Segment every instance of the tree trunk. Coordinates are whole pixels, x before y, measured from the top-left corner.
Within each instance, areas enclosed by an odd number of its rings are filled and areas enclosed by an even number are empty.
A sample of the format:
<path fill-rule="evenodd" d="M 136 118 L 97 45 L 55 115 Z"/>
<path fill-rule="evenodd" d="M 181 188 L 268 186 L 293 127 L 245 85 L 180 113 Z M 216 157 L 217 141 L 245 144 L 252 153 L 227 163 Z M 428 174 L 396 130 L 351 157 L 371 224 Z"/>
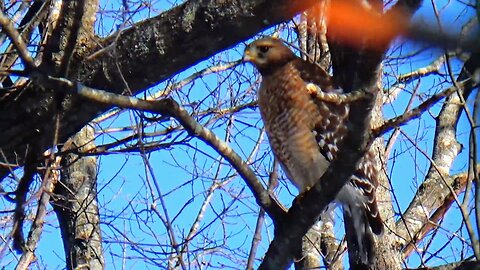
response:
<path fill-rule="evenodd" d="M 64 246 L 67 269 L 104 269 L 104 261 L 101 240 L 100 221 L 98 209 L 96 177 L 97 175 L 96 158 L 92 156 L 81 157 L 73 153 L 65 156 L 62 161 L 61 181 L 57 183 L 54 193 L 52 204 L 59 221 Z M 94 135 L 94 131 L 92 127 L 87 126 L 71 139 L 64 150 L 78 150 L 83 152 L 94 147 L 93 141 Z"/>

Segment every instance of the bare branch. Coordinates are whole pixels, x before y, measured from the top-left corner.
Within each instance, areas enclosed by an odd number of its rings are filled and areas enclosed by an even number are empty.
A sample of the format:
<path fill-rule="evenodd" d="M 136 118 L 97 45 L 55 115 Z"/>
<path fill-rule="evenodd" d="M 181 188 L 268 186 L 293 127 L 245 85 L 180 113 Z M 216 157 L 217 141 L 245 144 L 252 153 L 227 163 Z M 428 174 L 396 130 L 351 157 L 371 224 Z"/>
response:
<path fill-rule="evenodd" d="M 261 235 L 265 217 L 265 211 L 261 207 L 258 214 L 257 221 L 251 247 L 249 253 L 246 269 L 250 270 L 255 268 L 253 268 L 256 252 L 261 240 Z M 279 161 L 275 160 L 272 170 L 269 176 L 269 181 L 267 191 L 270 193 L 278 184 L 278 162 Z"/>
<path fill-rule="evenodd" d="M 442 55 L 428 65 L 408 73 L 402 74 L 397 78 L 397 83 L 404 83 L 404 84 L 408 83 L 413 80 L 424 76 L 433 73 L 438 72 L 441 67 L 445 62 L 445 57 L 446 56 Z"/>
<path fill-rule="evenodd" d="M 258 202 L 278 225 L 280 220 L 283 220 L 283 210 L 275 201 L 271 199 L 268 193 L 258 180 L 255 175 L 233 150 L 210 131 L 198 123 L 182 108 L 174 100 L 149 101 L 141 100 L 131 97 L 117 95 L 103 91 L 90 88 L 77 83 L 75 84 L 68 80 L 49 76 L 47 78 L 37 77 L 44 84 L 58 84 L 55 88 L 62 89 L 78 93 L 81 96 L 100 103 L 147 111 L 171 116 L 178 120 L 192 135 L 198 137 L 205 142 L 210 145 L 227 160 L 228 160 L 239 173 L 253 192 Z M 320 185 L 315 189 L 315 193 L 310 192 L 300 201 L 292 207 L 291 216 L 285 220 L 297 220 L 302 219 L 299 225 L 295 224 L 295 230 L 297 233 L 310 227 L 309 222 L 313 222 L 320 211 L 331 201 L 343 185 L 325 185 L 328 181 L 319 181 Z M 333 162 L 333 166 L 329 170 L 324 176 L 338 179 L 341 175 L 347 182 L 356 165 L 356 161 L 350 162 L 352 157 L 360 159 L 365 150 L 356 155 L 352 155 L 352 149 L 359 149 L 358 143 L 363 145 L 362 136 L 358 136 L 359 131 L 353 128 L 349 131 L 355 133 L 355 140 L 351 140 L 353 144 L 350 148 L 346 147 L 345 153 L 339 155 L 341 161 Z M 286 248 L 288 253 L 281 256 L 282 260 L 286 259 L 287 263 L 292 260 L 292 253 L 288 252 L 291 248 Z M 352 120 L 365 124 L 365 118 L 359 117 L 359 113 L 351 116 Z M 278 237 L 282 243 L 284 238 L 288 243 L 292 244 L 290 232 L 288 238 Z M 363 111 L 372 107 L 361 104 L 357 110 Z M 344 175 L 335 174 L 335 167 L 338 171 L 339 166 Z M 318 209 L 313 208 L 309 205 L 313 200 L 317 205 Z M 303 214 L 307 210 L 310 212 L 305 216 L 312 219 L 310 221 L 305 218 Z M 304 233 L 295 235 L 293 237 L 302 237 Z M 327 196 L 316 194 L 325 192 Z M 272 245 L 274 248 L 276 244 L 275 239 Z M 325 199 L 318 202 L 319 197 Z M 330 181 L 332 183 L 338 183 L 338 181 Z M 358 127 L 359 130 L 366 127 Z"/>
<path fill-rule="evenodd" d="M 376 129 L 372 132 L 374 137 L 378 137 L 384 134 L 394 128 L 405 124 L 409 121 L 416 118 L 420 117 L 423 113 L 434 105 L 439 101 L 444 98 L 450 96 L 458 90 L 457 86 L 451 86 L 443 91 L 432 96 L 425 101 L 421 104 L 413 109 L 397 117 L 387 120 L 383 125 Z M 471 79 L 467 79 L 457 84 L 460 87 L 464 87 L 471 84 Z"/>
<path fill-rule="evenodd" d="M 58 158 L 51 161 L 51 165 L 50 163 L 46 172 L 45 172 L 41 187 L 39 192 L 40 194 L 40 198 L 38 203 L 37 212 L 34 220 L 31 227 L 24 249 L 24 251 L 15 269 L 21 270 L 25 269 L 29 269 L 30 265 L 35 258 L 35 251 L 40 240 L 40 237 L 43 231 L 44 220 L 46 216 L 47 212 L 47 206 L 55 184 L 59 179 L 59 175 L 58 170 L 60 159 Z"/>
<path fill-rule="evenodd" d="M 470 158 L 469 171 L 473 174 L 472 181 L 475 185 L 474 199 L 475 205 L 475 215 L 477 227 L 477 235 L 480 236 L 480 226 L 477 225 L 480 223 L 480 168 L 476 166 L 472 166 L 478 159 L 478 151 L 480 148 L 478 144 L 477 137 L 478 133 L 480 112 L 480 91 L 477 91 L 476 97 L 475 99 L 473 112 L 474 116 L 474 120 L 475 126 L 471 128 L 470 139 Z M 467 193 L 471 190 L 467 187 Z"/>
<path fill-rule="evenodd" d="M 23 232 L 23 227 L 24 223 L 25 215 L 24 209 L 27 196 L 30 186 L 34 179 L 34 177 L 37 172 L 37 165 L 39 164 L 36 159 L 37 151 L 41 151 L 41 146 L 36 144 L 34 148 L 33 146 L 27 154 L 26 161 L 28 161 L 25 166 L 23 175 L 19 183 L 15 192 L 15 202 L 16 204 L 14 216 L 14 225 L 12 233 L 13 237 L 13 247 L 17 252 L 22 253 L 26 250 L 25 242 Z"/>
<path fill-rule="evenodd" d="M 315 4 L 317 0 L 299 1 L 279 0 L 273 7 L 268 0 L 229 0 L 220 4 L 213 0 L 199 2 L 195 1 L 187 1 L 157 16 L 135 24 L 135 26 L 113 34 L 108 38 L 98 41 L 93 38 L 86 40 L 84 58 L 77 61 L 81 66 L 72 67 L 70 74 L 79 74 L 77 80 L 86 85 L 120 94 L 124 89 L 124 85 L 120 84 L 119 73 L 123 77 L 134 95 L 205 59 L 218 52 L 237 44 L 264 29 L 290 19 L 299 12 Z M 21 96 L 10 106 L 1 106 L 0 114 L 11 120 L 10 115 L 15 115 L 15 121 L 1 121 L 0 128 L 5 131 L 0 138 L 0 147 L 9 159 L 2 162 L 13 163 L 17 159 L 22 163 L 22 155 L 30 142 L 39 136 L 35 130 L 43 130 L 39 125 L 43 119 L 51 119 L 51 110 L 49 105 L 55 102 L 51 99 L 55 91 L 38 91 L 32 90 Z M 104 105 L 94 104 L 84 105 L 67 95 L 63 104 L 62 125 L 59 136 L 60 140 L 64 141 L 103 111 L 108 109 Z M 87 61 L 88 55 L 111 45 L 115 46 L 115 50 L 109 50 Z M 8 168 L 0 167 L 0 179 L 8 173 Z M 28 108 L 28 110 L 19 112 L 19 108 Z M 42 134 L 43 137 L 51 134 Z"/>
<path fill-rule="evenodd" d="M 29 70 L 33 70 L 36 66 L 33 59 L 28 51 L 27 46 L 18 31 L 16 30 L 11 21 L 1 10 L 0 13 L 0 25 L 2 26 L 2 30 L 8 35 L 16 49 L 25 66 Z"/>
<path fill-rule="evenodd" d="M 455 200 L 455 196 L 453 194 L 449 194 L 444 200 L 443 204 L 438 207 L 429 218 L 427 222 L 423 226 L 413 237 L 410 243 L 409 243 L 404 247 L 402 252 L 404 258 L 407 258 L 411 252 L 415 250 L 418 243 L 431 231 L 437 228 L 439 222 L 445 215 Z M 464 191 L 467 184 L 468 178 L 468 173 L 463 173 L 455 176 L 451 176 L 452 180 L 447 181 L 449 184 L 451 181 L 454 192 L 457 196 Z"/>
<path fill-rule="evenodd" d="M 82 97 L 98 103 L 151 112 L 173 117 L 183 125 L 184 127 L 192 136 L 197 137 L 209 145 L 223 157 L 230 162 L 246 182 L 249 187 L 254 194 L 259 204 L 270 216 L 274 220 L 278 220 L 283 216 L 284 212 L 283 208 L 274 200 L 273 200 L 257 178 L 254 173 L 235 151 L 208 129 L 199 124 L 188 112 L 172 99 L 166 99 L 158 101 L 154 101 L 142 100 L 132 97 L 118 95 L 108 92 L 87 87 L 77 83 L 76 84 L 66 79 L 50 77 L 42 78 L 40 76 L 37 78 L 45 84 L 58 84 L 55 88 L 62 89 L 76 93 Z"/>
<path fill-rule="evenodd" d="M 465 63 L 464 68 L 458 79 L 463 81 L 461 89 L 448 96 L 436 120 L 436 126 L 434 144 L 434 150 L 432 155 L 430 168 L 425 180 L 419 188 L 414 198 L 404 214 L 402 219 L 397 222 L 397 232 L 402 240 L 407 243 L 411 241 L 411 237 L 419 232 L 428 221 L 431 212 L 443 204 L 445 198 L 450 194 L 451 183 L 447 180 L 454 180 L 449 177 L 450 168 L 461 147 L 456 140 L 456 126 L 458 122 L 462 106 L 458 95 L 462 95 L 467 98 L 472 91 L 473 82 L 467 78 L 477 69 L 479 59 L 478 54 L 472 54 L 471 58 Z"/>

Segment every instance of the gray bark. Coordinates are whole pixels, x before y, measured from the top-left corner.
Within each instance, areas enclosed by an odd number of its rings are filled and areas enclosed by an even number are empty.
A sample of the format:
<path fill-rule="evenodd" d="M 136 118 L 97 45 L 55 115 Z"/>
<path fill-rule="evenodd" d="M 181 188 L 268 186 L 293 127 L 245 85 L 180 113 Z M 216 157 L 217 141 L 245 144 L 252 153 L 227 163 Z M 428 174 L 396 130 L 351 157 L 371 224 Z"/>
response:
<path fill-rule="evenodd" d="M 97 196 L 97 169 L 96 158 L 92 156 L 86 156 L 82 157 L 72 153 L 65 156 L 62 160 L 61 180 L 56 185 L 51 203 L 59 221 L 64 247 L 67 269 L 104 269 L 104 263 Z M 93 142 L 94 136 L 94 131 L 92 127 L 86 126 L 70 140 L 64 150 L 68 150 L 84 152 L 95 147 Z"/>

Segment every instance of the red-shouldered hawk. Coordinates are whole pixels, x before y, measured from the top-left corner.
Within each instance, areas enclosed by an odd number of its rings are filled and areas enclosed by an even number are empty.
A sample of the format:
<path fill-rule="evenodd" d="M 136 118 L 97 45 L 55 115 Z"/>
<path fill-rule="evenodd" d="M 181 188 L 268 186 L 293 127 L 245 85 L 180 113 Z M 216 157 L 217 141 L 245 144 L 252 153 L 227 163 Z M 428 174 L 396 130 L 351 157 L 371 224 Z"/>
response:
<path fill-rule="evenodd" d="M 336 157 L 339 145 L 347 134 L 347 121 L 349 110 L 348 103 L 336 104 L 313 97 L 307 85 L 313 83 L 326 93 L 342 93 L 341 89 L 335 89 L 330 76 L 321 68 L 298 57 L 280 40 L 267 37 L 253 42 L 247 46 L 244 55 L 244 61 L 251 62 L 259 71 L 262 76 L 262 81 L 258 94 L 258 104 L 272 150 L 287 176 L 302 193 L 314 185 L 326 171 L 331 161 Z M 369 150 L 360 162 L 356 171 L 349 182 L 342 189 L 335 199 L 342 204 L 344 212 L 351 220 L 355 230 L 362 262 L 370 263 L 373 257 L 373 237 L 372 232 L 378 235 L 383 232 L 383 223 L 378 211 L 375 195 L 375 190 L 378 183 L 378 169 L 376 165 L 375 154 Z"/>

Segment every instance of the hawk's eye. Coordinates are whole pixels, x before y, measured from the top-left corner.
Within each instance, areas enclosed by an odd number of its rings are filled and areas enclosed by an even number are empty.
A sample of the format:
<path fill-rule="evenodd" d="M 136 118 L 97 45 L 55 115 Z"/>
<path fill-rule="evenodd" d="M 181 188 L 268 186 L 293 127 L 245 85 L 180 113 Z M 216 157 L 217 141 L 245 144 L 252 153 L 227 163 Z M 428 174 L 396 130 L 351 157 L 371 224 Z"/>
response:
<path fill-rule="evenodd" d="M 268 50 L 271 48 L 267 46 L 259 46 L 258 48 L 261 53 L 265 53 L 269 51 Z"/>

